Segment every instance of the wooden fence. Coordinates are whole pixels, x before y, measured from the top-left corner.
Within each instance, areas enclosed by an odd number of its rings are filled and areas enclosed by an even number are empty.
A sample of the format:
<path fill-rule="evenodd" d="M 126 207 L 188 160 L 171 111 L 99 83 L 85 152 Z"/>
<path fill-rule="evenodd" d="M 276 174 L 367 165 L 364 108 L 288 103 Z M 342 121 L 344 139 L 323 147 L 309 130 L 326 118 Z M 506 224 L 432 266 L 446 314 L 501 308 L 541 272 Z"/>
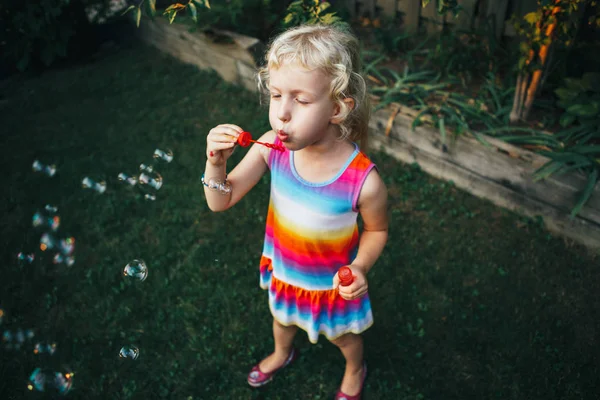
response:
<path fill-rule="evenodd" d="M 505 0 L 457 0 L 462 9 L 456 18 L 451 14 L 437 15 L 437 0 L 431 0 L 427 7 L 423 8 L 421 0 L 340 0 L 345 3 L 353 17 L 380 17 L 398 20 L 402 27 L 409 32 L 425 31 L 430 33 L 449 25 L 462 30 L 471 30 L 486 23 L 492 23 L 497 37 L 506 36 L 513 36 L 515 32 L 509 20 L 512 15 L 521 16 L 536 9 L 537 5 L 536 0 L 521 0 L 517 1 Z M 331 0 L 333 4 L 336 0 Z"/>

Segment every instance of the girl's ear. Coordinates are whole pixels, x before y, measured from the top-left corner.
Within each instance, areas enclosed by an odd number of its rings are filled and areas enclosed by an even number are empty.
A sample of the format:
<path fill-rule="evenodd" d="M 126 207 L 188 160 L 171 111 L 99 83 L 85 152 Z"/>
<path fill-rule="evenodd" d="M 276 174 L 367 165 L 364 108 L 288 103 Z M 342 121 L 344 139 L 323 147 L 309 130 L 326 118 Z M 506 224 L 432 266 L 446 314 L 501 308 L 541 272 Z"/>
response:
<path fill-rule="evenodd" d="M 331 124 L 338 124 L 342 122 L 349 114 L 354 108 L 355 102 L 353 98 L 347 97 L 342 100 L 346 107 L 341 107 L 337 101 L 334 108 L 334 113 L 331 119 Z"/>

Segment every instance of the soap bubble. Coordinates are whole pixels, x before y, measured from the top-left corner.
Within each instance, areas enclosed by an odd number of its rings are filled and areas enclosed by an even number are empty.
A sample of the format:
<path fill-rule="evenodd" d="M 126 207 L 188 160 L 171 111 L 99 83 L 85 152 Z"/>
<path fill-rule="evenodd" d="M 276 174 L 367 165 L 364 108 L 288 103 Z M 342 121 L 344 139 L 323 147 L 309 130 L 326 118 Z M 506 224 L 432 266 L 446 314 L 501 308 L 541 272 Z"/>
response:
<path fill-rule="evenodd" d="M 126 183 L 132 186 L 135 186 L 137 183 L 137 178 L 134 176 L 129 176 L 124 173 L 119 173 L 118 177 L 119 181 Z"/>
<path fill-rule="evenodd" d="M 75 261 L 73 254 L 75 249 L 75 241 L 74 237 L 67 237 L 59 238 L 49 233 L 43 233 L 40 239 L 40 248 L 43 252 L 50 250 L 54 251 L 53 262 L 55 264 L 64 264 L 71 267 Z"/>
<path fill-rule="evenodd" d="M 158 190 L 162 187 L 163 181 L 162 176 L 151 167 L 144 164 L 140 164 L 140 175 L 138 176 L 138 180 L 141 189 L 147 192 L 149 191 L 153 193 Z"/>
<path fill-rule="evenodd" d="M 36 343 L 33 350 L 34 354 L 42 354 L 46 353 L 52 355 L 55 353 L 56 349 L 56 343 L 41 342 L 37 342 L 39 343 Z"/>
<path fill-rule="evenodd" d="M 144 261 L 135 259 L 126 265 L 123 272 L 123 275 L 140 281 L 144 281 L 147 277 L 148 271 L 147 267 Z"/>
<path fill-rule="evenodd" d="M 43 251 L 52 250 L 56 250 L 62 254 L 62 255 L 69 256 L 73 254 L 75 247 L 75 241 L 74 237 L 69 237 L 59 238 L 49 233 L 43 233 L 40 239 L 40 249 Z"/>
<path fill-rule="evenodd" d="M 92 179 L 88 177 L 84 177 L 81 183 L 82 183 L 82 187 L 87 189 L 88 188 L 102 194 L 106 191 L 106 184 L 104 181 L 96 182 L 92 180 Z"/>
<path fill-rule="evenodd" d="M 4 343 L 6 348 L 12 348 L 13 336 L 12 332 L 10 330 L 6 330 L 3 332 L 2 339 L 3 343 Z"/>
<path fill-rule="evenodd" d="M 43 164 L 38 160 L 34 160 L 33 165 L 32 163 L 32 168 L 34 172 L 41 172 L 46 175 L 50 177 L 54 176 L 56 172 L 56 167 L 54 164 L 48 165 Z"/>
<path fill-rule="evenodd" d="M 145 194 L 144 197 L 145 200 L 154 201 L 156 200 L 156 196 L 154 195 L 149 194 Z"/>
<path fill-rule="evenodd" d="M 15 333 L 14 338 L 16 343 L 18 343 L 19 347 L 24 343 L 26 338 L 25 334 L 23 330 L 19 328 Z"/>
<path fill-rule="evenodd" d="M 54 372 L 47 368 L 36 368 L 29 377 L 27 388 L 31 391 L 35 390 L 39 392 L 44 392 L 48 389 L 62 395 L 68 393 L 72 386 L 72 378 L 74 374 L 69 369 L 65 369 L 66 372 L 60 371 Z"/>
<path fill-rule="evenodd" d="M 60 253 L 56 253 L 53 259 L 53 263 L 56 264 L 63 264 L 69 267 L 73 265 L 75 262 L 75 257 L 73 256 L 65 255 Z"/>
<path fill-rule="evenodd" d="M 153 172 L 154 169 L 152 165 L 148 164 L 146 164 L 142 163 L 141 165 L 140 163 L 139 170 L 142 171 Z"/>
<path fill-rule="evenodd" d="M 173 153 L 169 148 L 165 151 L 158 149 L 157 148 L 152 156 L 156 159 L 160 159 L 169 163 L 173 160 Z"/>
<path fill-rule="evenodd" d="M 58 210 L 56 207 L 50 205 L 46 205 L 43 210 L 39 210 L 35 212 L 32 219 L 32 223 L 33 227 L 37 228 L 48 229 L 52 231 L 57 231 L 60 225 L 60 217 L 56 214 Z"/>
<path fill-rule="evenodd" d="M 19 328 L 15 331 L 5 330 L 3 333 L 2 338 L 5 348 L 19 350 L 25 341 L 34 337 L 33 331 L 29 329 L 25 330 Z"/>
<path fill-rule="evenodd" d="M 22 252 L 20 252 L 17 254 L 17 258 L 21 263 L 22 264 L 30 264 L 35 260 L 35 256 L 33 253 L 29 254 L 26 254 Z"/>
<path fill-rule="evenodd" d="M 135 360 L 139 357 L 139 349 L 134 345 L 127 345 L 122 347 L 119 353 L 119 357 L 128 359 Z"/>
<path fill-rule="evenodd" d="M 65 394 L 69 392 L 72 387 L 73 382 L 72 380 L 74 373 L 68 369 L 63 370 L 65 371 L 58 372 L 54 372 L 53 387 L 60 395 Z"/>
<path fill-rule="evenodd" d="M 51 379 L 51 372 L 47 370 L 43 370 L 40 368 L 36 368 L 32 373 L 29 378 L 28 385 L 27 383 L 27 388 L 31 391 L 35 390 L 40 392 L 44 392 L 46 388 L 47 383 L 49 383 Z"/>

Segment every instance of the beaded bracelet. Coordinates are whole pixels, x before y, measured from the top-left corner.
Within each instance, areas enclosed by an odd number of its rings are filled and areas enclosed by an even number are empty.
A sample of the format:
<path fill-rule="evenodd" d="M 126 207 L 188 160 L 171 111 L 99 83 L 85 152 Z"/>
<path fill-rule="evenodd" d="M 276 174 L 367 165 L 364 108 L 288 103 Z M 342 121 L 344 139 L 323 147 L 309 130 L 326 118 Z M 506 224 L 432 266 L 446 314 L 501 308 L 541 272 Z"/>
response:
<path fill-rule="evenodd" d="M 209 179 L 207 183 L 205 180 L 205 176 L 203 173 L 201 179 L 202 184 L 208 188 L 213 191 L 217 191 L 221 194 L 226 195 L 230 193 L 232 189 L 230 182 L 227 181 L 227 174 L 224 181 L 219 180 L 212 178 Z"/>

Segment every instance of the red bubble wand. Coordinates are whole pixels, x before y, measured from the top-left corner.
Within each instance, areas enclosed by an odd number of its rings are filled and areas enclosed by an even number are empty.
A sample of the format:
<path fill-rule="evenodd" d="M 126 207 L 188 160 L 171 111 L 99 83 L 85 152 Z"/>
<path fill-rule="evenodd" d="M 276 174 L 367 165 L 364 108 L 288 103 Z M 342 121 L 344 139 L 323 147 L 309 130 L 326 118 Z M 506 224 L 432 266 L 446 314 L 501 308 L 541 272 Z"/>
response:
<path fill-rule="evenodd" d="M 281 145 L 272 144 L 270 143 L 260 142 L 252 139 L 251 133 L 244 131 L 240 133 L 237 139 L 237 144 L 243 147 L 247 147 L 253 142 L 278 151 L 283 152 L 285 151 L 285 147 Z M 212 157 L 214 156 L 214 153 L 211 151 L 209 155 Z"/>
<path fill-rule="evenodd" d="M 252 137 L 250 133 L 246 131 L 242 131 L 244 132 L 241 132 L 237 139 L 237 143 L 241 146 L 243 147 L 247 147 L 253 142 L 282 152 L 285 151 L 285 147 L 281 145 L 272 144 L 270 143 L 260 142 L 252 139 Z"/>

